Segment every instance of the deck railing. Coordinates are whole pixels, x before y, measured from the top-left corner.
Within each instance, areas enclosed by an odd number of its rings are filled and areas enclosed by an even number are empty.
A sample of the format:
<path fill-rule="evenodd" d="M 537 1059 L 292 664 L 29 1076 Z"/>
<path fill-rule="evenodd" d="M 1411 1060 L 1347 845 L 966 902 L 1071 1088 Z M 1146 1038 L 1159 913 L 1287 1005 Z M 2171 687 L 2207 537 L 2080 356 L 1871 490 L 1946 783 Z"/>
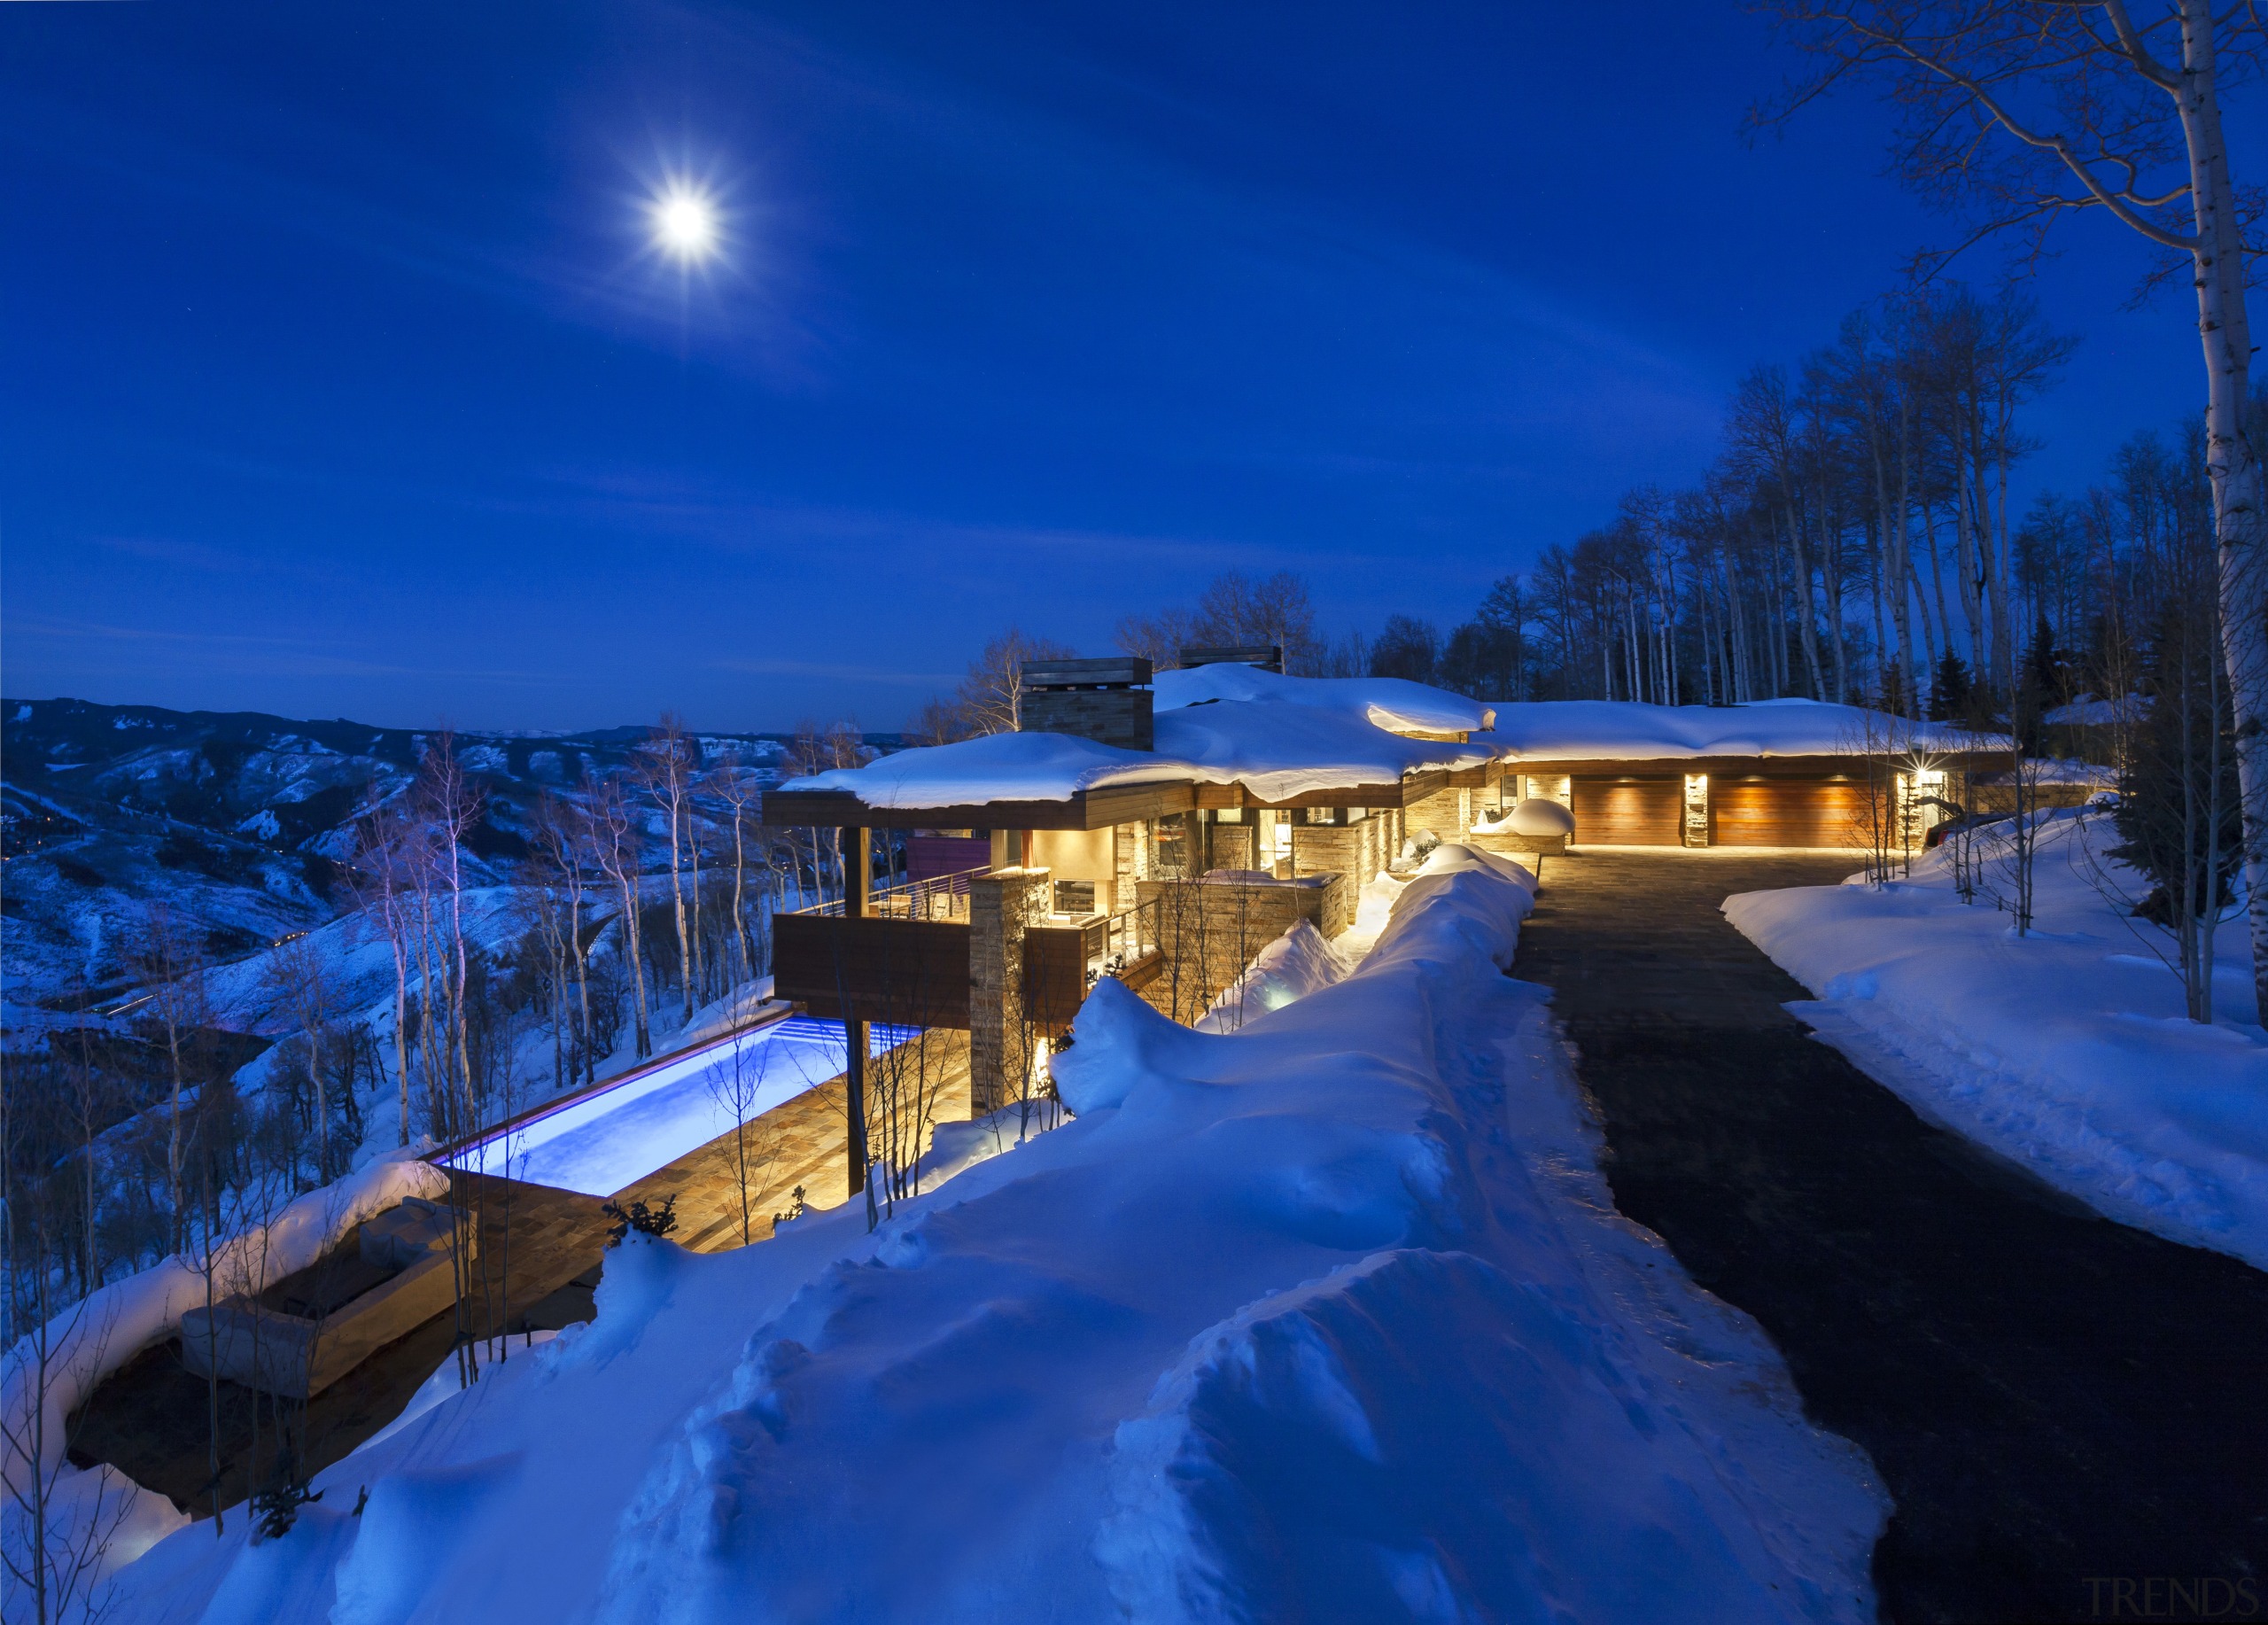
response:
<path fill-rule="evenodd" d="M 905 881 L 875 889 L 868 894 L 867 917 L 936 921 L 966 921 L 968 916 L 971 880 L 990 872 L 989 866 L 933 877 Z M 845 900 L 837 898 L 794 912 L 802 914 L 837 918 L 845 916 Z"/>
<path fill-rule="evenodd" d="M 1103 920 L 1099 952 L 1091 954 L 1087 978 L 1090 984 L 1104 975 L 1118 976 L 1159 952 L 1159 899 L 1154 898 Z"/>

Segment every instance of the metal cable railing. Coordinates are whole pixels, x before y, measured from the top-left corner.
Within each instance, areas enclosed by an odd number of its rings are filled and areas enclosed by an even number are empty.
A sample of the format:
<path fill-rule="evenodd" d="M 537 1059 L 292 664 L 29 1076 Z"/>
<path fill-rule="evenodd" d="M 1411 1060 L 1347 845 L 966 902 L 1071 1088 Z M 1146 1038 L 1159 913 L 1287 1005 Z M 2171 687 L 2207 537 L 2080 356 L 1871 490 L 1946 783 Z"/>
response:
<path fill-rule="evenodd" d="M 989 872 L 989 865 L 937 876 L 911 880 L 876 889 L 869 893 L 866 911 L 868 917 L 939 921 L 965 921 L 968 916 L 970 885 L 973 879 Z M 837 898 L 793 912 L 810 916 L 844 917 L 845 900 Z"/>

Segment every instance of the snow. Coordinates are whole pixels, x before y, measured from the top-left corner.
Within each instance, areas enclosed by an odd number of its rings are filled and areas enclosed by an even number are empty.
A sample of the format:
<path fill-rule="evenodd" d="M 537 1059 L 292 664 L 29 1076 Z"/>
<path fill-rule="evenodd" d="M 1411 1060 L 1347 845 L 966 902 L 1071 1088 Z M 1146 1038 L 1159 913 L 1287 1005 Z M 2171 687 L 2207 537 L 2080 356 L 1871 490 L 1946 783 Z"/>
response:
<path fill-rule="evenodd" d="M 1730 706 L 1666 706 L 1609 701 L 1558 701 L 1499 704 L 1494 731 L 1472 738 L 1513 760 L 1663 760 L 1706 756 L 1778 757 L 1861 752 L 1871 736 L 1878 751 L 1894 739 L 1897 750 L 1970 750 L 2008 748 L 2006 737 L 1967 733 L 1941 724 L 1912 721 L 1862 708 L 1798 699 L 1781 699 Z"/>
<path fill-rule="evenodd" d="M 1397 783 L 1410 771 L 1478 766 L 1489 759 L 1489 750 L 1453 743 L 1411 740 L 1346 711 L 1314 704 L 1263 699 L 1200 704 L 1161 712 L 1153 720 L 1157 751 L 1198 770 L 1185 775 L 1214 782 L 1240 781 L 1264 801 L 1283 801 L 1311 791 Z M 1283 679 L 1285 682 L 1330 680 Z"/>
<path fill-rule="evenodd" d="M 1573 836 L 1575 825 L 1572 811 L 1558 802 L 1542 797 L 1528 797 L 1519 802 L 1499 820 L 1476 820 L 1473 828 L 1478 833 L 1511 833 L 1532 838 L 1545 838 Z"/>
<path fill-rule="evenodd" d="M 1238 1031 L 1246 1022 L 1343 979 L 1350 966 L 1337 947 L 1309 921 L 1302 919 L 1261 951 L 1247 971 L 1220 994 L 1194 1026 L 1202 1032 Z"/>
<path fill-rule="evenodd" d="M 594 1321 L 508 1363 L 318 1478 L 328 1497 L 285 1538 L 258 1549 L 200 1529 L 170 1539 L 126 1572 L 114 1625 L 256 1625 L 278 1617 L 369 1625 L 501 1619 L 639 1625 L 715 1621 L 1276 1620 L 1689 1621 L 1872 1619 L 1868 1555 L 1889 1506 L 1862 1454 L 1806 1424 L 1779 1362 L 1752 1323 L 1693 1287 L 1656 1239 L 1615 1215 L 1596 1164 L 1599 1147 L 1540 990 L 1503 976 L 1532 895 L 1522 871 L 1451 845 L 1397 890 L 1383 935 L 1363 960 L 1224 1036 L 1178 1028 L 1107 979 L 1088 1000 L 1057 1076 L 1076 1119 L 964 1169 L 869 1232 L 855 1206 L 807 1216 L 766 1243 L 709 1256 L 635 1236 L 608 1254 Z"/>
<path fill-rule="evenodd" d="M 2070 704 L 2050 709 L 2043 714 L 2042 720 L 2050 727 L 2082 726 L 2104 727 L 2140 720 L 2148 701 L 2139 695 L 2121 700 L 2104 699 L 2088 694 Z"/>
<path fill-rule="evenodd" d="M 1248 665 L 1222 664 L 1157 673 L 1153 684 L 1157 712 L 1216 701 L 1259 701 L 1297 704 L 1333 711 L 1392 732 L 1458 733 L 1485 730 L 1493 725 L 1495 707 L 1457 694 L 1407 680 L 1385 678 L 1317 679 L 1285 676 Z"/>
<path fill-rule="evenodd" d="M 2256 1024 L 2245 921 L 2225 921 L 2217 935 L 2216 1023 L 2186 1021 L 2180 982 L 2163 960 L 2172 939 L 2097 890 L 2097 875 L 2132 899 L 2147 890 L 2139 877 L 2100 855 L 2117 841 L 2107 816 L 2074 809 L 2042 816 L 2035 875 L 2035 932 L 2019 940 L 1991 902 L 1961 904 L 1945 851 L 1916 863 L 1912 879 L 1876 889 L 1857 884 L 1736 895 L 1724 907 L 1733 923 L 1817 997 L 1790 1008 L 1921 1114 L 2012 1159 L 2113 1219 L 2268 1268 L 2268 1038 Z M 1979 832 L 1988 883 L 2005 872 L 2006 824 Z"/>
<path fill-rule="evenodd" d="M 1116 785 L 1160 782 L 1244 783 L 1265 800 L 1285 800 L 1311 791 L 1396 782 L 1412 770 L 1469 767 L 1487 761 L 1490 751 L 1450 742 L 1416 740 L 1388 730 L 1377 719 L 1447 733 L 1476 727 L 1489 713 L 1472 702 L 1396 680 L 1320 680 L 1285 678 L 1238 665 L 1161 674 L 1152 751 L 1130 750 L 1070 735 L 1036 732 L 1008 733 L 896 752 L 864 767 L 832 770 L 791 781 L 786 789 L 850 791 L 871 807 L 923 808 L 1014 800 L 1063 801 L 1079 791 Z"/>
<path fill-rule="evenodd" d="M 846 1070 L 848 1048 L 842 1022 L 790 1017 L 644 1069 L 476 1143 L 448 1160 L 454 1165 L 599 1196 L 613 1195 L 643 1177 Z M 913 1030 L 875 1024 L 870 1047 L 875 1055 L 914 1035 Z M 747 1096 L 746 1109 L 735 1116 L 727 1091 L 737 1056 Z"/>

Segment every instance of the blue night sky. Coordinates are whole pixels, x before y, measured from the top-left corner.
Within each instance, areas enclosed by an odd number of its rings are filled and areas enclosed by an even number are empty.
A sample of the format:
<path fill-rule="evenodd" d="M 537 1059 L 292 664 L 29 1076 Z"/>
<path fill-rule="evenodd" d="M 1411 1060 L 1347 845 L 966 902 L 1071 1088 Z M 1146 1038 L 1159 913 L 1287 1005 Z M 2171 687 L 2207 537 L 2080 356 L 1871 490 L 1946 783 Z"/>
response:
<path fill-rule="evenodd" d="M 1691 480 L 1713 454 L 1721 400 L 1750 364 L 1798 359 L 1942 226 L 1882 176 L 1882 114 L 1846 97 L 1753 150 L 1738 138 L 1740 113 L 1790 66 L 1736 6 L 1580 6 L 485 4 L 281 6 L 154 3 L 0 6 L 0 535 L 6 693 L 478 727 L 568 727 L 643 720 L 671 705 L 707 728 L 784 727 L 806 715 L 888 728 L 1009 620 L 1099 653 L 1119 614 L 1187 598 L 1217 569 L 1303 571 L 1331 627 L 1374 628 L 1389 611 L 1462 619 L 1493 579 L 1607 518 L 1629 485 Z M 2085 338 L 2061 389 L 2031 416 L 2033 485 L 2084 486 L 2117 440 L 2190 410 L 2202 371 L 2181 292 L 2124 313 L 2140 252 L 2107 222 L 2074 230 L 2038 289 L 2053 321 Z M 684 275 L 650 249 L 647 201 L 672 174 L 711 186 L 726 209 L 729 251 L 717 268 Z"/>

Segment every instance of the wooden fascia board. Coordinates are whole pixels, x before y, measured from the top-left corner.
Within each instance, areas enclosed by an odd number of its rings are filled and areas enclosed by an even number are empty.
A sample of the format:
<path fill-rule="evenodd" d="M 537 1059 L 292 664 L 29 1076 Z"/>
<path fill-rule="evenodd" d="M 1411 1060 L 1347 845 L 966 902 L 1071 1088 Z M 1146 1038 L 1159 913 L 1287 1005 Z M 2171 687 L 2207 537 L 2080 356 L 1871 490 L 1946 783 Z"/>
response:
<path fill-rule="evenodd" d="M 1184 781 L 1107 787 L 1076 793 L 1062 800 L 1009 800 L 924 808 L 872 808 L 847 791 L 774 791 L 764 799 L 764 820 L 776 827 L 858 827 L 895 828 L 1050 829 L 1094 829 L 1188 810 L 1192 805 L 1192 786 Z"/>
<path fill-rule="evenodd" d="M 1814 777 L 1864 772 L 1868 758 L 1863 755 L 1821 754 L 1803 756 L 1717 756 L 1632 759 L 1574 758 L 1550 760 L 1514 760 L 1506 764 L 1507 772 L 1522 774 L 1565 774 L 1572 777 L 1665 777 L 1695 774 L 1775 777 Z M 1922 751 L 1930 763 L 1957 767 L 1992 758 L 1997 753 Z M 1893 753 L 1894 760 L 1905 753 Z"/>

